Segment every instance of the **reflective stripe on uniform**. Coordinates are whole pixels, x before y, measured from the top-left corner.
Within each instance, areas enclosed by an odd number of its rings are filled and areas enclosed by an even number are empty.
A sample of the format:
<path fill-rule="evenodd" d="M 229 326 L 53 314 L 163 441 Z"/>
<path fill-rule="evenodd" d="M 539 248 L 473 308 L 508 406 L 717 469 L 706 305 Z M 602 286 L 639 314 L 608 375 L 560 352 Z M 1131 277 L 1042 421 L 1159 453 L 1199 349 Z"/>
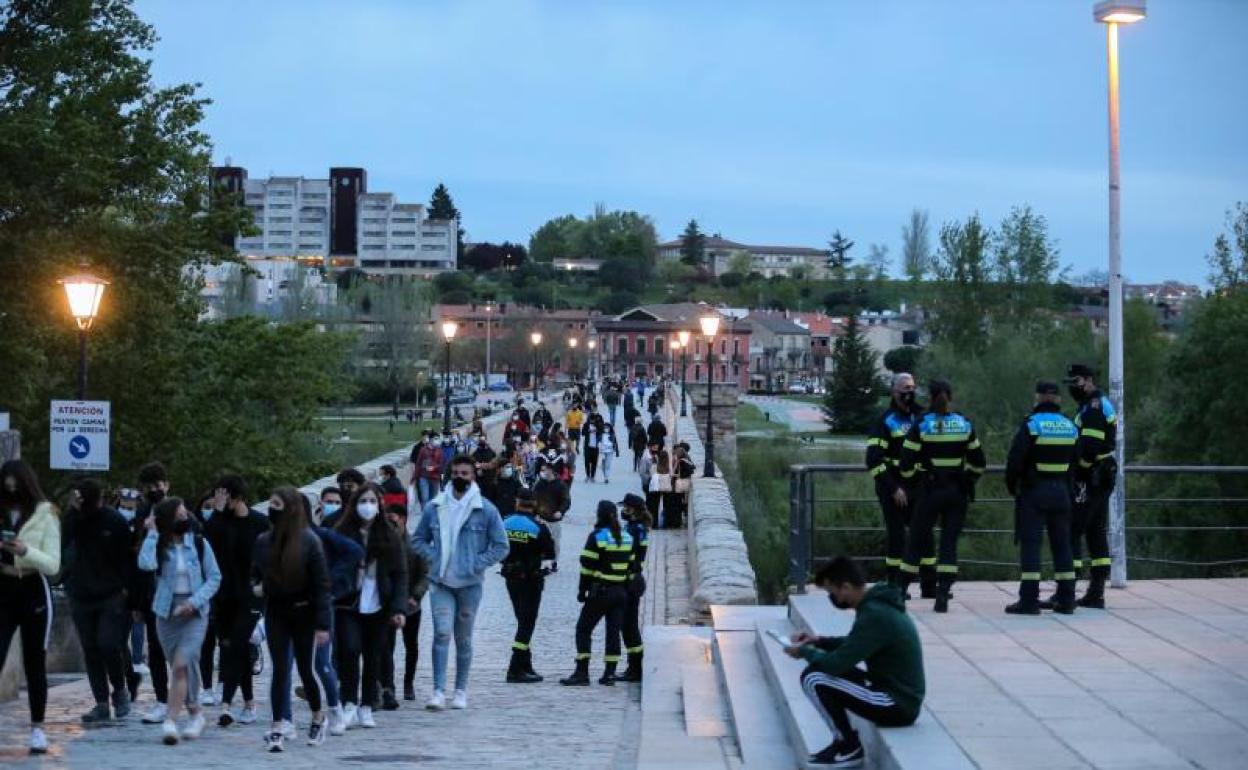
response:
<path fill-rule="evenodd" d="M 953 432 L 955 433 L 925 433 L 922 437 L 922 441 L 928 443 L 943 443 L 966 442 L 971 434 L 967 433 Z"/>
<path fill-rule="evenodd" d="M 1084 427 L 1081 431 L 1081 435 L 1096 439 L 1103 440 L 1106 438 L 1105 432 L 1098 429 Z"/>
<path fill-rule="evenodd" d="M 1041 572 L 1022 572 L 1020 579 L 1024 581 L 1039 581 L 1041 578 Z"/>
<path fill-rule="evenodd" d="M 575 660 L 579 661 L 584 660 L 589 660 L 591 656 L 590 657 L 590 653 L 582 653 L 578 652 L 575 657 Z"/>
<path fill-rule="evenodd" d="M 1089 565 L 1092 567 L 1107 566 L 1112 566 L 1112 558 L 1105 557 L 1103 558 L 1094 558 L 1089 561 Z"/>
<path fill-rule="evenodd" d="M 908 439 L 903 442 L 903 448 L 913 451 L 918 451 L 922 449 L 921 444 Z"/>
<path fill-rule="evenodd" d="M 939 573 L 948 574 L 957 574 L 959 570 L 959 565 L 938 564 L 935 570 Z"/>
<path fill-rule="evenodd" d="M 1066 473 L 1069 469 L 1069 464 L 1057 463 L 1036 463 L 1036 469 L 1041 472 L 1048 473 Z"/>
<path fill-rule="evenodd" d="M 1070 572 L 1059 572 L 1055 573 L 1055 580 L 1059 581 L 1068 580 L 1076 580 L 1076 573 L 1072 571 Z"/>
<path fill-rule="evenodd" d="M 931 457 L 930 460 L 934 468 L 957 468 L 962 466 L 964 462 L 964 458 L 951 458 Z"/>
<path fill-rule="evenodd" d="M 915 565 L 911 565 L 907 563 L 902 562 L 900 566 L 901 570 L 908 573 L 918 574 L 920 570 L 919 566 Z"/>
<path fill-rule="evenodd" d="M 625 652 L 629 654 L 641 654 L 644 650 L 644 645 L 639 645 L 634 647 L 629 647 L 625 649 Z"/>
<path fill-rule="evenodd" d="M 513 641 L 512 646 L 512 650 L 522 651 L 526 651 L 530 649 L 530 645 L 516 641 Z"/>
<path fill-rule="evenodd" d="M 887 557 L 886 556 L 885 561 L 887 567 L 900 567 L 902 564 L 902 560 L 897 558 Z"/>
<path fill-rule="evenodd" d="M 876 446 L 887 449 L 889 443 L 887 440 L 880 438 L 870 438 L 867 443 L 868 446 Z"/>
<path fill-rule="evenodd" d="M 937 564 L 937 557 L 925 557 L 920 559 L 920 566 L 933 566 Z"/>
<path fill-rule="evenodd" d="M 870 469 L 870 472 L 873 477 L 879 475 L 887 470 L 887 465 L 882 463 Z"/>

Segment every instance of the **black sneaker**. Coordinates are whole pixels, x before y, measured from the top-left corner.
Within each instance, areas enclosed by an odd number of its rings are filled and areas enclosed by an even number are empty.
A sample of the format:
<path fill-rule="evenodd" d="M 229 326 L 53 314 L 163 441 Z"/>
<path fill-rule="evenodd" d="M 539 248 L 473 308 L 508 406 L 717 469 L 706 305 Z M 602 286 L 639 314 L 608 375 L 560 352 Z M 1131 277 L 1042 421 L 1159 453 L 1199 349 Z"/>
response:
<path fill-rule="evenodd" d="M 95 724 L 99 724 L 111 721 L 111 711 L 109 705 L 105 704 L 97 704 L 92 708 L 81 716 L 81 722 L 88 725 Z"/>
<path fill-rule="evenodd" d="M 389 690 L 383 690 L 381 710 L 391 711 L 399 709 L 400 705 L 396 699 L 393 691 Z"/>
<path fill-rule="evenodd" d="M 307 742 L 308 746 L 318 746 L 324 743 L 326 735 L 326 726 L 324 722 L 312 722 L 309 727 Z"/>
<path fill-rule="evenodd" d="M 865 752 L 860 742 L 856 742 L 852 745 L 838 740 L 822 751 L 810 757 L 809 764 L 823 767 L 838 768 L 857 768 L 863 765 L 865 757 Z"/>

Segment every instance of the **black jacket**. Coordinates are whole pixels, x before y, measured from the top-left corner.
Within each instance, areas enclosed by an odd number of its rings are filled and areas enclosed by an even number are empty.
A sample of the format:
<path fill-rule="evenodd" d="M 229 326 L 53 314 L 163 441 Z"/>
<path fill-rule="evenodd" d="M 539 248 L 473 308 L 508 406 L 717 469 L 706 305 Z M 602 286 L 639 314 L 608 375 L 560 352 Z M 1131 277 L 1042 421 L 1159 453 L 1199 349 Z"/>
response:
<path fill-rule="evenodd" d="M 647 437 L 650 443 L 657 443 L 663 446 L 667 433 L 667 428 L 660 420 L 653 420 L 647 428 Z"/>
<path fill-rule="evenodd" d="M 245 517 L 237 517 L 228 509 L 214 514 L 204 527 L 204 536 L 211 546 L 222 575 L 221 586 L 213 600 L 214 604 L 240 603 L 256 607 L 260 604 L 251 589 L 251 565 L 254 546 L 259 537 L 270 529 L 270 523 L 267 517 L 250 508 Z"/>
<path fill-rule="evenodd" d="M 565 483 L 557 478 L 551 480 L 539 479 L 534 485 L 533 490 L 535 510 L 540 518 L 546 521 L 559 521 L 570 507 L 571 502 L 569 492 Z"/>
<path fill-rule="evenodd" d="M 302 533 L 300 546 L 303 554 L 301 560 L 305 570 L 303 584 L 298 590 L 286 591 L 274 580 L 268 567 L 272 552 L 272 531 L 265 532 L 255 539 L 251 560 L 251 584 L 262 588 L 262 597 L 267 613 L 312 612 L 317 630 L 327 631 L 331 628 L 330 605 L 330 580 L 326 558 L 319 537 L 309 529 Z"/>
<path fill-rule="evenodd" d="M 375 577 L 380 598 L 381 612 L 388 616 L 407 614 L 408 580 L 408 561 L 405 551 L 411 548 L 404 545 L 405 533 L 395 533 L 396 544 L 394 548 L 383 551 L 379 557 L 373 557 L 361 532 L 343 528 L 336 531 L 353 540 L 366 549 L 365 561 L 361 565 L 360 574 L 352 591 L 344 597 L 335 600 L 335 608 L 358 610 L 363 576 L 369 564 L 376 562 Z M 387 522 L 377 519 L 371 526 L 389 526 Z"/>
<path fill-rule="evenodd" d="M 69 596 L 75 603 L 88 603 L 107 600 L 130 590 L 137 562 L 130 546 L 131 530 L 125 519 L 111 507 L 103 507 L 93 512 L 84 512 L 78 508 L 71 508 L 62 522 L 62 552 L 69 555 L 68 563 L 64 564 L 66 589 Z"/>
<path fill-rule="evenodd" d="M 407 559 L 407 596 L 416 603 L 419 613 L 419 606 L 429 587 L 428 575 L 429 571 L 429 565 L 426 559 L 415 552 L 405 536 L 402 540 Z M 415 614 L 405 610 L 405 614 Z"/>
<path fill-rule="evenodd" d="M 489 498 L 494 504 L 503 518 L 511 514 L 515 509 L 515 499 L 522 486 L 517 476 L 514 473 L 510 479 L 500 476 L 493 489 L 493 496 Z"/>

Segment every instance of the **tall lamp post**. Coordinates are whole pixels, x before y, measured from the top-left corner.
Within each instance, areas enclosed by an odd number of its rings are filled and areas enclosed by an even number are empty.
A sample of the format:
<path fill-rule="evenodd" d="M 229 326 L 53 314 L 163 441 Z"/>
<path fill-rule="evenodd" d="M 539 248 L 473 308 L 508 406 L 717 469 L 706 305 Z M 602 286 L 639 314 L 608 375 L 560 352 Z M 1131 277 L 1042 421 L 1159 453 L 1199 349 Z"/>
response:
<path fill-rule="evenodd" d="M 78 400 L 86 400 L 87 364 L 87 338 L 88 332 L 98 314 L 99 307 L 105 288 L 109 282 L 84 272 L 58 280 L 64 287 L 67 297 L 71 315 L 75 318 L 79 333 Z"/>
<path fill-rule="evenodd" d="M 485 374 L 483 387 L 488 390 L 490 383 L 490 377 L 492 366 L 491 350 L 492 328 L 492 304 L 488 302 L 485 304 L 487 340 L 485 370 Z"/>
<path fill-rule="evenodd" d="M 450 431 L 451 426 L 450 407 L 450 376 L 451 354 L 451 344 L 458 330 L 458 323 L 449 320 L 442 323 L 441 328 L 445 342 L 444 411 L 443 430 L 444 434 Z"/>
<path fill-rule="evenodd" d="M 683 417 L 687 416 L 686 394 L 687 388 L 687 356 L 689 344 L 692 334 L 687 330 L 680 330 L 677 335 L 681 346 L 681 405 L 680 416 Z"/>
<path fill-rule="evenodd" d="M 538 388 L 539 368 L 538 349 L 542 341 L 542 333 L 538 331 L 534 331 L 530 334 L 530 338 L 533 348 L 534 359 L 533 382 L 533 398 L 535 402 L 538 400 Z"/>
<path fill-rule="evenodd" d="M 590 339 L 587 343 L 589 352 L 586 366 L 587 374 L 587 378 L 591 380 L 596 380 L 598 376 L 596 362 L 597 348 L 598 344 L 596 339 Z"/>
<path fill-rule="evenodd" d="M 1118 26 L 1143 20 L 1146 15 L 1146 0 L 1105 0 L 1094 5 L 1094 19 L 1107 26 L 1109 151 L 1108 186 L 1109 231 L 1108 236 L 1109 312 L 1109 395 L 1118 416 L 1115 451 L 1117 477 L 1109 508 L 1110 547 L 1112 556 L 1111 586 L 1121 588 L 1126 587 L 1125 496 L 1125 442 L 1123 338 L 1123 287 L 1120 230 L 1120 172 Z"/>
<path fill-rule="evenodd" d="M 703 473 L 704 478 L 715 478 L 714 459 L 714 449 L 712 415 L 713 411 L 713 365 L 714 359 L 713 344 L 720 322 L 719 315 L 707 315 L 700 318 L 700 325 L 707 342 L 707 393 L 706 418 L 705 459 Z"/>
<path fill-rule="evenodd" d="M 574 379 L 576 375 L 576 362 L 575 355 L 579 341 L 575 336 L 568 339 L 569 349 L 569 360 L 567 370 Z"/>

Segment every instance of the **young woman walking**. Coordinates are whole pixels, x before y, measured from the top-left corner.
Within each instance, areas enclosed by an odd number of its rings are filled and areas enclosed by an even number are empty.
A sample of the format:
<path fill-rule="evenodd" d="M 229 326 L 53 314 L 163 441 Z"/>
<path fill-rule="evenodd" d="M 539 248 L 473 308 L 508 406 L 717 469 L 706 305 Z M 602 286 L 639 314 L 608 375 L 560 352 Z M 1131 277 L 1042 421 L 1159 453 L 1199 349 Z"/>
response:
<path fill-rule="evenodd" d="M 261 535 L 255 543 L 252 559 L 252 583 L 264 603 L 267 641 L 273 667 L 270 696 L 273 713 L 272 727 L 265 740 L 270 752 L 282 752 L 285 737 L 295 731 L 283 712 L 283 706 L 289 702 L 291 658 L 292 650 L 312 716 L 307 742 L 314 747 L 323 743 L 326 735 L 325 714 L 322 708 L 322 688 L 313 666 L 315 648 L 330 644 L 330 579 L 320 539 L 311 531 L 303 497 L 294 487 L 282 486 L 274 490 L 269 502 L 269 517 L 274 529 Z"/>
<path fill-rule="evenodd" d="M 198 700 L 199 682 L 198 658 L 206 631 L 209 602 L 221 585 L 221 575 L 212 548 L 206 540 L 192 532 L 191 516 L 180 498 L 170 497 L 157 504 L 146 524 L 147 532 L 138 556 L 138 569 L 156 573 L 155 592 L 152 605 L 159 641 L 172 672 L 166 715 L 162 725 L 162 737 L 165 744 L 174 746 L 179 740 L 199 738 L 205 723 Z M 180 733 L 176 724 L 177 717 L 184 703 L 191 717 Z"/>
<path fill-rule="evenodd" d="M 23 461 L 12 460 L 0 467 L 0 593 L 0 662 L 6 659 L 13 634 L 21 632 L 23 667 L 27 684 L 31 722 L 30 753 L 45 754 L 49 746 L 43 728 L 47 698 L 46 649 L 52 626 L 53 605 L 47 576 L 59 572 L 61 564 L 61 532 L 56 510 L 46 499 L 30 466 Z"/>

